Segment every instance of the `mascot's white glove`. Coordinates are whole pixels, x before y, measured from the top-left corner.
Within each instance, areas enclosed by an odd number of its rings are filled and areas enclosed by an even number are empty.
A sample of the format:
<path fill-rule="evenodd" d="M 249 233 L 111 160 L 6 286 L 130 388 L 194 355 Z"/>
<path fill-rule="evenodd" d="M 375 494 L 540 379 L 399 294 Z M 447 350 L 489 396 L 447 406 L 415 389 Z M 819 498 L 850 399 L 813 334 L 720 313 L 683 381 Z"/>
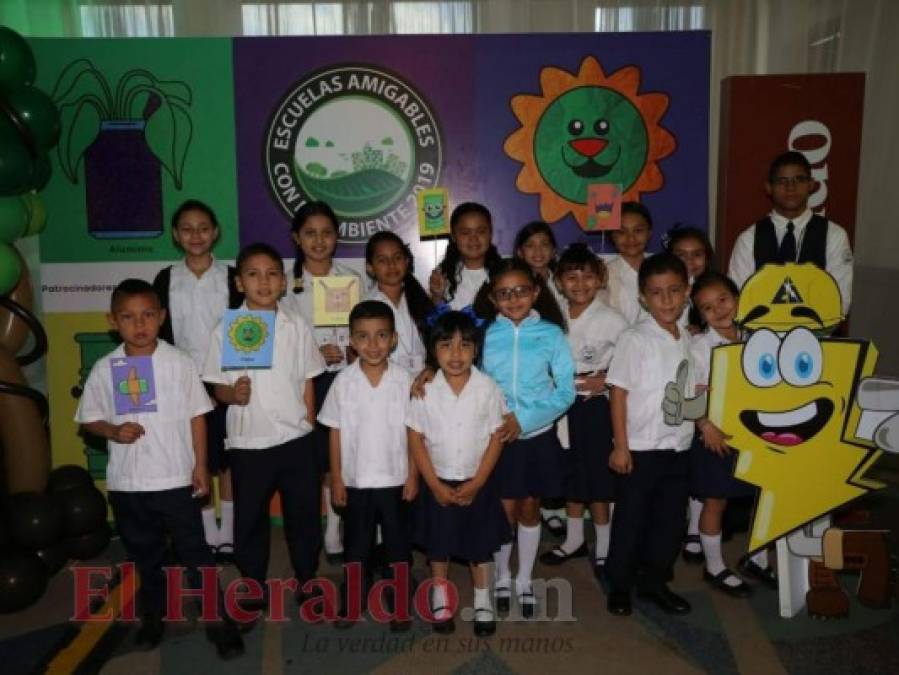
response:
<path fill-rule="evenodd" d="M 899 380 L 891 378 L 869 377 L 860 382 L 857 402 L 866 414 L 875 414 L 880 420 L 873 432 L 872 439 L 881 450 L 895 453 L 899 452 Z"/>

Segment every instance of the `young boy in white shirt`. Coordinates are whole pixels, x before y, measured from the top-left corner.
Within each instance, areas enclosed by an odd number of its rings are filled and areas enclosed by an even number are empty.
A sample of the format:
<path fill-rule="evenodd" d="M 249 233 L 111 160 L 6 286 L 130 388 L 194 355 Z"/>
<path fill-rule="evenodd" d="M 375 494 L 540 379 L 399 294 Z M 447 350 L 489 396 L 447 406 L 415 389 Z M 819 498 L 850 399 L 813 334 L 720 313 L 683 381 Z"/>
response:
<path fill-rule="evenodd" d="M 209 493 L 209 477 L 206 462 L 206 425 L 204 416 L 212 407 L 191 356 L 157 338 L 165 313 L 153 286 L 139 279 L 127 279 L 118 285 L 112 295 L 109 321 L 124 343 L 94 364 L 85 386 L 75 418 L 85 431 L 108 439 L 109 461 L 107 472 L 108 496 L 123 544 L 137 566 L 141 581 L 139 599 L 142 622 L 134 640 L 140 648 L 153 649 L 163 640 L 166 586 L 163 570 L 169 537 L 195 588 L 199 583 L 198 568 L 215 566 L 214 558 L 205 540 L 198 498 Z M 148 356 L 152 359 L 157 412 L 116 414 L 111 364 L 126 357 Z M 231 621 L 220 621 L 207 625 L 207 633 L 223 660 L 243 654 L 243 641 Z M 219 612 L 224 609 L 219 595 Z"/>
<path fill-rule="evenodd" d="M 677 427 L 665 424 L 662 406 L 667 383 L 677 381 L 682 362 L 687 362 L 687 387 L 690 394 L 690 335 L 677 325 L 688 295 L 688 276 L 684 263 L 673 254 L 661 253 L 646 259 L 639 268 L 640 301 L 650 314 L 620 335 L 606 380 L 612 388 L 610 399 L 614 446 L 608 464 L 619 476 L 609 555 L 606 567 L 610 590 L 607 600 L 610 613 L 625 616 L 631 612 L 631 590 L 636 584 L 639 596 L 672 614 L 687 614 L 691 606 L 667 587 L 684 533 L 688 493 L 689 450 L 694 432 L 694 423 L 685 421 Z"/>
<path fill-rule="evenodd" d="M 331 495 L 335 508 L 343 509 L 345 564 L 361 564 L 364 579 L 368 577 L 371 551 L 378 525 L 380 525 L 388 565 L 395 574 L 399 565 L 408 565 L 411 558 L 411 535 L 408 510 L 418 491 L 416 465 L 410 460 L 405 422 L 407 416 L 412 378 L 408 371 L 388 359 L 397 342 L 393 310 L 384 302 L 368 300 L 355 305 L 350 315 L 350 341 L 359 358 L 339 374 L 332 385 L 319 416 L 319 421 L 330 428 Z M 358 590 L 350 588 L 348 571 L 347 581 L 344 585 L 339 627 L 350 626 L 352 618 L 347 615 L 347 608 L 356 604 L 347 594 Z M 390 624 L 393 631 L 407 630 L 411 625 L 408 618 L 396 615 Z"/>

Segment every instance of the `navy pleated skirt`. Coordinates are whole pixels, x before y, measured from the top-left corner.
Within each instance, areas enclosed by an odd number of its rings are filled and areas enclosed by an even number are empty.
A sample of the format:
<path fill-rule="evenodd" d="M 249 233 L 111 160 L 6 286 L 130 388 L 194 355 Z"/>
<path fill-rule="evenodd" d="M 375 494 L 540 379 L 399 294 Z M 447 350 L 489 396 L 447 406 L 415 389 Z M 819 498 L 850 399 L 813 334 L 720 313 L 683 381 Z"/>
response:
<path fill-rule="evenodd" d="M 567 414 L 570 445 L 569 450 L 563 452 L 567 470 L 565 494 L 568 501 L 585 503 L 614 501 L 615 476 L 608 465 L 612 442 L 612 435 L 609 402 L 605 396 L 597 396 L 587 399 L 579 395 Z"/>
<path fill-rule="evenodd" d="M 530 497 L 558 497 L 564 494 L 565 478 L 565 471 L 561 447 L 554 427 L 534 437 L 516 440 L 503 448 L 494 473 L 496 477 L 498 495 L 504 499 L 520 499 Z"/>

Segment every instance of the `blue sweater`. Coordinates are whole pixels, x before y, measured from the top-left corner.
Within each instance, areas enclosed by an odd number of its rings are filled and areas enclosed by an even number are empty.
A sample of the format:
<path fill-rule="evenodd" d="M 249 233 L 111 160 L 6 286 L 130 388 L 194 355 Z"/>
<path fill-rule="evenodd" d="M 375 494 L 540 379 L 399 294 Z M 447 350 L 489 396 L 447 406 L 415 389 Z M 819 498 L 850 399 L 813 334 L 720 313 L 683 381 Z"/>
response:
<path fill-rule="evenodd" d="M 483 370 L 495 380 L 503 391 L 509 410 L 514 413 L 522 430 L 522 437 L 532 436 L 550 427 L 554 421 L 564 414 L 575 400 L 574 376 L 575 366 L 567 339 L 559 327 L 540 318 L 535 310 L 517 326 L 501 315 L 491 324 L 486 333 L 483 361 Z"/>

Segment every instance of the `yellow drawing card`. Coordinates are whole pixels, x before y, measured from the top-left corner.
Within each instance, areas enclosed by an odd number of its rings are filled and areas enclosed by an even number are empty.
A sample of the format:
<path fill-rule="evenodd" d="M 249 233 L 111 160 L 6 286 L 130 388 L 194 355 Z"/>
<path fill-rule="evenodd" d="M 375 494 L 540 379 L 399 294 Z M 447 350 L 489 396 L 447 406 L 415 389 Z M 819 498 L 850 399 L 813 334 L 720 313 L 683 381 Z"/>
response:
<path fill-rule="evenodd" d="M 450 235 L 449 215 L 449 197 L 447 188 L 434 188 L 420 191 L 417 195 L 419 235 L 422 239 Z"/>
<path fill-rule="evenodd" d="M 360 299 L 360 283 L 358 277 L 348 276 L 332 276 L 313 278 L 313 316 L 315 326 L 335 326 L 348 325 L 350 312 Z"/>

